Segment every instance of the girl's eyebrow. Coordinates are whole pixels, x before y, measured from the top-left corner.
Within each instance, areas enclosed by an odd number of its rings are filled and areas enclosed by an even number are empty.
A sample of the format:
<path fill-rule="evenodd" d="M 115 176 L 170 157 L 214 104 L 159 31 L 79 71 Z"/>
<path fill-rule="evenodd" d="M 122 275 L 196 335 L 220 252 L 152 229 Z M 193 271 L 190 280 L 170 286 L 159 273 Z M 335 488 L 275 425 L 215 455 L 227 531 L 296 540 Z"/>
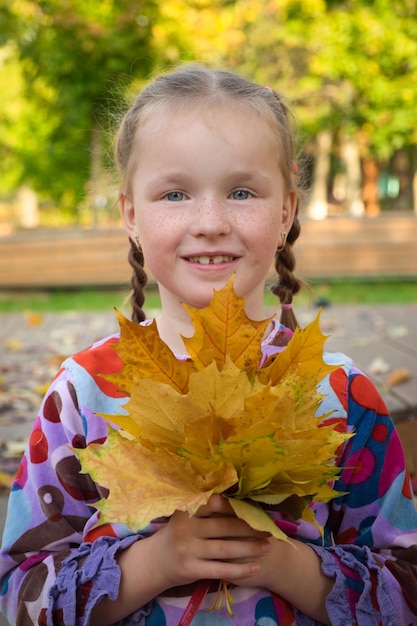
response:
<path fill-rule="evenodd" d="M 264 175 L 261 170 L 244 169 L 240 170 L 236 170 L 224 173 L 223 176 L 225 181 L 232 180 L 259 180 L 264 181 L 268 180 L 268 176 Z M 179 172 L 174 172 L 168 173 L 157 178 L 157 181 L 169 183 L 191 178 L 188 172 L 177 171 Z M 150 182 L 153 184 L 154 180 Z"/>
<path fill-rule="evenodd" d="M 177 185 L 180 183 L 182 183 L 188 179 L 187 173 L 179 172 L 172 172 L 167 174 L 157 175 L 149 181 L 148 186 L 149 190 L 158 190 L 162 187 L 173 185 Z"/>
<path fill-rule="evenodd" d="M 155 193 L 170 187 L 180 187 L 193 183 L 193 177 L 187 172 L 179 170 L 173 170 L 161 175 L 157 175 L 148 182 L 147 186 L 149 193 Z M 224 174 L 224 183 L 228 186 L 254 184 L 265 185 L 269 183 L 270 179 L 259 170 L 247 169 L 238 169 Z"/>
<path fill-rule="evenodd" d="M 235 172 L 231 172 L 229 176 L 230 180 L 240 180 L 260 182 L 267 182 L 269 179 L 269 177 L 265 175 L 259 170 L 236 170 Z"/>

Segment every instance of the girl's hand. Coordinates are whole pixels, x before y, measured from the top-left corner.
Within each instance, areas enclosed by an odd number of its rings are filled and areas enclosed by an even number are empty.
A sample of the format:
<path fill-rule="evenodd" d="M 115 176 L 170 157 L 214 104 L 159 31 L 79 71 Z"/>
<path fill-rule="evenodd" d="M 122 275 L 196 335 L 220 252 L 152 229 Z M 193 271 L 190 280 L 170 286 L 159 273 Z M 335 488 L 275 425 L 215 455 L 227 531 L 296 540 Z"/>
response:
<path fill-rule="evenodd" d="M 323 573 L 321 566 L 321 560 L 309 545 L 295 540 L 281 541 L 271 537 L 269 541 L 270 549 L 261 561 L 259 570 L 246 579 L 241 577 L 226 579 L 238 586 L 265 588 L 283 598 L 303 612 L 322 624 L 331 624 L 326 609 L 326 599 L 333 586 L 334 580 Z"/>
<path fill-rule="evenodd" d="M 261 571 L 260 563 L 263 557 L 269 553 L 271 547 L 266 534 L 252 529 L 242 520 L 236 517 L 226 498 L 219 495 L 213 495 L 207 505 L 200 508 L 196 515 L 191 517 L 186 513 L 177 511 L 154 537 L 154 544 L 156 563 L 161 578 L 166 580 L 163 587 L 168 588 L 179 586 L 203 579 L 217 579 L 230 580 L 249 579 Z"/>
<path fill-rule="evenodd" d="M 92 612 L 91 626 L 114 624 L 168 589 L 192 583 L 201 580 L 224 580 L 240 586 L 263 587 L 278 594 L 305 613 L 323 624 L 330 624 L 324 602 L 334 582 L 322 573 L 319 558 L 308 545 L 296 542 L 297 550 L 288 542 L 278 541 L 265 534 L 254 530 L 243 521 L 236 517 L 226 498 L 216 495 L 192 517 L 183 512 L 176 512 L 159 531 L 147 538 L 139 540 L 118 555 L 118 561 L 122 574 L 117 601 L 103 599 Z"/>

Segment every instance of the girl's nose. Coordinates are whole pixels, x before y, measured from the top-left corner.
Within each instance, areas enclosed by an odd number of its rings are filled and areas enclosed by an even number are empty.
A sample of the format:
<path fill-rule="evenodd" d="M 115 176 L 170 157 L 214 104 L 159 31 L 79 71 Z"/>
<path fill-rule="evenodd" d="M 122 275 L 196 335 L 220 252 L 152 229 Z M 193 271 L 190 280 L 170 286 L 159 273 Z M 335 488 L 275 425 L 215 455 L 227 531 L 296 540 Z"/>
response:
<path fill-rule="evenodd" d="M 194 236 L 201 236 L 212 237 L 225 235 L 231 232 L 230 216 L 225 202 L 212 198 L 214 199 L 205 199 L 197 204 L 193 212 L 193 222 L 191 231 Z"/>

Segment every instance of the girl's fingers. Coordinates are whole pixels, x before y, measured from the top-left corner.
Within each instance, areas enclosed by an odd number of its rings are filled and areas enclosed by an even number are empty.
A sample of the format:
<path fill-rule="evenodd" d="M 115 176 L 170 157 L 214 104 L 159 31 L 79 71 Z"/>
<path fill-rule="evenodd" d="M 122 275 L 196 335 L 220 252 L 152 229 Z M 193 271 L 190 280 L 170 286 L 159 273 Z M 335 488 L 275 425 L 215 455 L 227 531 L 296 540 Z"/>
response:
<path fill-rule="evenodd" d="M 220 538 L 229 539 L 249 539 L 258 540 L 266 538 L 269 536 L 268 534 L 251 528 L 246 522 L 236 517 L 212 517 L 196 520 L 196 525 L 200 537 L 204 537 L 212 539 Z"/>
<path fill-rule="evenodd" d="M 158 538 L 156 560 L 169 588 L 203 579 L 241 579 L 252 576 L 260 571 L 260 561 L 270 552 L 270 545 L 264 534 L 253 530 L 243 521 L 234 516 L 190 517 L 187 513 L 177 511 L 163 527 L 155 534 Z M 218 503 L 213 503 L 212 509 L 218 509 Z M 223 511 L 223 504 L 219 504 Z"/>
<path fill-rule="evenodd" d="M 234 512 L 227 498 L 218 494 L 213 494 L 206 505 L 200 507 L 195 516 L 196 517 L 210 517 L 216 515 L 235 516 Z"/>
<path fill-rule="evenodd" d="M 268 540 L 235 540 L 231 539 L 223 540 L 222 539 L 206 541 L 201 543 L 199 556 L 203 560 L 228 561 L 226 562 L 236 561 L 245 562 L 246 560 L 250 561 L 261 557 L 269 553 L 271 548 Z"/>
<path fill-rule="evenodd" d="M 211 521 L 207 525 L 201 524 L 201 528 L 207 537 L 239 537 L 256 538 L 268 537 L 269 534 L 252 528 L 247 523 L 236 516 L 227 498 L 219 494 L 216 494 L 212 496 L 207 504 L 199 509 L 193 519 L 206 519 Z"/>
<path fill-rule="evenodd" d="M 257 574 L 261 571 L 261 566 L 259 561 L 238 562 L 232 561 L 206 561 L 203 566 L 203 579 L 217 580 L 236 581 L 245 579 L 249 579 Z M 198 579 L 201 579 L 199 575 Z"/>

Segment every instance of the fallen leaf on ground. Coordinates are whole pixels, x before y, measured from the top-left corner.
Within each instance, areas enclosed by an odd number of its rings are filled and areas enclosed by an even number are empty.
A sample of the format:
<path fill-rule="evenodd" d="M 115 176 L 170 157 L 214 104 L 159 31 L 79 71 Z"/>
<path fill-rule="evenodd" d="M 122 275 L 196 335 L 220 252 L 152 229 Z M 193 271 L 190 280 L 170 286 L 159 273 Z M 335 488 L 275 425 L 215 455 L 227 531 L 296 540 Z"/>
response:
<path fill-rule="evenodd" d="M 370 374 L 377 375 L 385 374 L 389 372 L 391 368 L 388 362 L 384 358 L 380 357 L 376 357 L 370 364 L 367 369 Z"/>
<path fill-rule="evenodd" d="M 12 485 L 13 481 L 13 477 L 10 475 L 4 472 L 0 471 L 0 490 L 5 489 L 10 489 Z"/>
<path fill-rule="evenodd" d="M 11 352 L 19 352 L 21 351 L 23 347 L 23 342 L 19 339 L 14 337 L 10 337 L 5 343 L 5 348 Z"/>
<path fill-rule="evenodd" d="M 32 327 L 41 325 L 43 322 L 43 317 L 41 314 L 37 313 L 27 313 L 25 317 L 25 320 L 28 326 Z"/>
<path fill-rule="evenodd" d="M 407 326 L 403 325 L 398 325 L 394 326 L 390 326 L 387 330 L 388 337 L 389 336 L 395 338 L 401 338 L 406 336 L 409 332 L 409 330 Z"/>
<path fill-rule="evenodd" d="M 407 368 L 399 368 L 392 371 L 385 379 L 384 383 L 386 387 L 391 387 L 399 385 L 406 382 L 412 378 L 411 371 Z"/>

